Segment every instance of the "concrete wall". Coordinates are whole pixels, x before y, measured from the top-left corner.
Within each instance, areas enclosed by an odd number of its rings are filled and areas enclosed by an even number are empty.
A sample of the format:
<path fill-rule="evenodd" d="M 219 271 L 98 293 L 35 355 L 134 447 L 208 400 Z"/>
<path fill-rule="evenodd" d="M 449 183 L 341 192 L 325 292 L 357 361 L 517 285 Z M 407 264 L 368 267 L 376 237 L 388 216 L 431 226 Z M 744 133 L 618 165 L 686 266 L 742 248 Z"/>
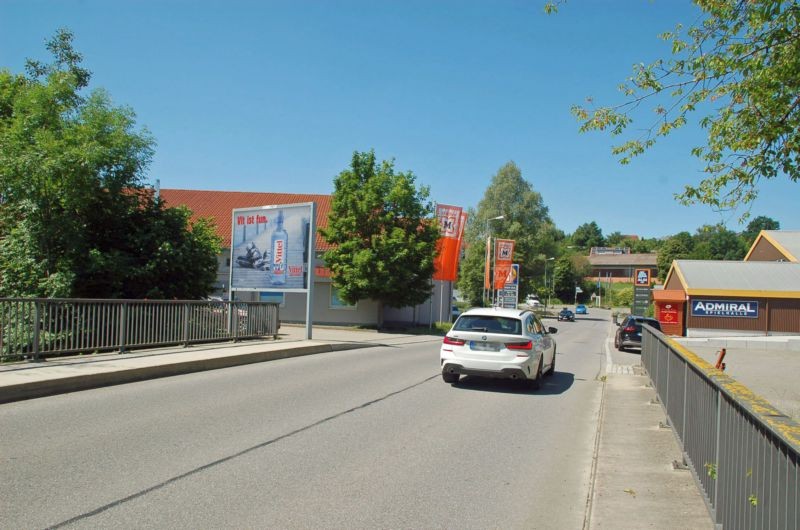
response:
<path fill-rule="evenodd" d="M 377 326 L 379 321 L 379 302 L 372 300 L 361 300 L 353 307 L 335 307 L 332 303 L 332 279 L 316 276 L 313 288 L 313 324 Z M 383 309 L 383 325 L 428 325 L 432 322 L 443 321 L 450 321 L 453 291 L 452 283 L 435 281 L 433 295 L 429 300 L 414 307 L 395 308 L 385 305 Z M 284 302 L 279 309 L 281 322 L 302 323 L 306 321 L 306 293 L 285 293 Z M 222 254 L 219 258 L 218 282 L 222 285 L 228 286 L 230 266 L 227 262 L 229 255 Z M 246 301 L 259 301 L 259 292 L 237 291 L 236 299 Z M 214 296 L 224 296 L 221 291 Z"/>

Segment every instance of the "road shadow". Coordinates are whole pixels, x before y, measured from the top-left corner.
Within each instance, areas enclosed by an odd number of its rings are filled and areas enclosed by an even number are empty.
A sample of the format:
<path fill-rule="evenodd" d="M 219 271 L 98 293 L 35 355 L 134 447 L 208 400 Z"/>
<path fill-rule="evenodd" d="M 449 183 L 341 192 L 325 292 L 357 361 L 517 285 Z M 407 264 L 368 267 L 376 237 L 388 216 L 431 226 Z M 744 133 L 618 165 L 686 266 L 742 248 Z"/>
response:
<path fill-rule="evenodd" d="M 516 394 L 545 395 L 556 395 L 563 394 L 574 384 L 575 378 L 574 373 L 557 371 L 553 376 L 543 378 L 541 389 L 533 390 L 525 381 L 474 376 L 462 376 L 457 384 L 451 386 L 455 389 L 473 391 Z"/>
<path fill-rule="evenodd" d="M 607 318 L 600 318 L 582 315 L 576 315 L 576 320 L 583 321 L 590 321 L 605 322 L 609 322 L 611 321 Z"/>

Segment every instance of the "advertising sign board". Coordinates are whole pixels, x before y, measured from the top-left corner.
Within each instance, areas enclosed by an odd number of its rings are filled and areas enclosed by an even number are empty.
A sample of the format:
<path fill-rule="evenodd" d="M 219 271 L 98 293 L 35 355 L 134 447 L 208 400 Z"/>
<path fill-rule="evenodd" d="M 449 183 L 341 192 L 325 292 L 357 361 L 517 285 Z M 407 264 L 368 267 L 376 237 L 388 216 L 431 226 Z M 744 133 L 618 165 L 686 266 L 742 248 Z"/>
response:
<path fill-rule="evenodd" d="M 650 269 L 636 269 L 634 273 L 634 286 L 643 286 L 650 287 Z"/>
<path fill-rule="evenodd" d="M 232 210 L 231 276 L 230 281 L 231 291 L 254 291 L 307 292 L 309 288 L 309 260 L 314 257 L 310 249 L 313 242 L 310 229 L 314 213 L 313 203 L 303 203 L 238 209 Z"/>
<path fill-rule="evenodd" d="M 518 306 L 519 264 L 512 264 L 510 271 L 503 289 L 498 291 L 498 300 L 500 307 L 514 309 Z"/>
<path fill-rule="evenodd" d="M 758 318 L 758 301 L 722 300 L 693 300 L 691 303 L 691 312 L 692 316 L 703 317 L 722 317 L 745 318 Z"/>
<path fill-rule="evenodd" d="M 637 315 L 644 315 L 650 303 L 650 292 L 651 290 L 649 286 L 639 286 L 637 284 L 634 288 L 634 296 L 632 312 Z"/>
<path fill-rule="evenodd" d="M 515 240 L 497 239 L 495 243 L 496 244 L 495 253 L 495 267 L 494 288 L 499 290 L 503 288 L 510 273 L 511 273 L 513 254 L 515 244 Z"/>

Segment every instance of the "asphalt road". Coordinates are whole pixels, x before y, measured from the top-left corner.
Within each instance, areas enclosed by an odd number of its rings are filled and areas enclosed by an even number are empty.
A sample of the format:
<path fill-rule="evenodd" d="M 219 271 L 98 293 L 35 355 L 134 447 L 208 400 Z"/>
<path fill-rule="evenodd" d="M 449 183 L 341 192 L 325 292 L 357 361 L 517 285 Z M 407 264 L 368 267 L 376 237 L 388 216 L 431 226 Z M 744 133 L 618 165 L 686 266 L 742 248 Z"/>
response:
<path fill-rule="evenodd" d="M 371 348 L 307 356 L 0 405 L 0 520 L 5 528 L 355 528 L 580 528 L 584 518 L 601 393 L 598 380 L 609 317 L 588 315 L 573 323 L 544 322 L 559 327 L 557 372 L 537 393 L 510 382 L 464 378 L 455 388 L 441 381 L 438 364 L 439 339 L 419 336 L 400 346 Z"/>

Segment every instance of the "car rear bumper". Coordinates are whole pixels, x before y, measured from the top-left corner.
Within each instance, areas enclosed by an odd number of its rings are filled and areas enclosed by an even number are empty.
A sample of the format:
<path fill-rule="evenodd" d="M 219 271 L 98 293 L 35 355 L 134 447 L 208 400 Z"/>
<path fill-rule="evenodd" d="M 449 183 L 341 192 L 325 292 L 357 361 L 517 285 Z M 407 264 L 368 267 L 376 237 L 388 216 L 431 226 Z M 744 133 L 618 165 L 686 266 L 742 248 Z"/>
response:
<path fill-rule="evenodd" d="M 621 339 L 620 344 L 623 347 L 632 347 L 641 348 L 641 340 L 637 340 L 630 338 L 625 338 Z"/>
<path fill-rule="evenodd" d="M 526 369 L 522 367 L 505 367 L 498 370 L 491 370 L 466 367 L 460 364 L 454 363 L 447 363 L 442 367 L 442 372 L 470 376 L 477 376 L 490 378 L 509 379 L 527 379 L 532 378 L 536 375 L 530 375 L 526 373 Z"/>

